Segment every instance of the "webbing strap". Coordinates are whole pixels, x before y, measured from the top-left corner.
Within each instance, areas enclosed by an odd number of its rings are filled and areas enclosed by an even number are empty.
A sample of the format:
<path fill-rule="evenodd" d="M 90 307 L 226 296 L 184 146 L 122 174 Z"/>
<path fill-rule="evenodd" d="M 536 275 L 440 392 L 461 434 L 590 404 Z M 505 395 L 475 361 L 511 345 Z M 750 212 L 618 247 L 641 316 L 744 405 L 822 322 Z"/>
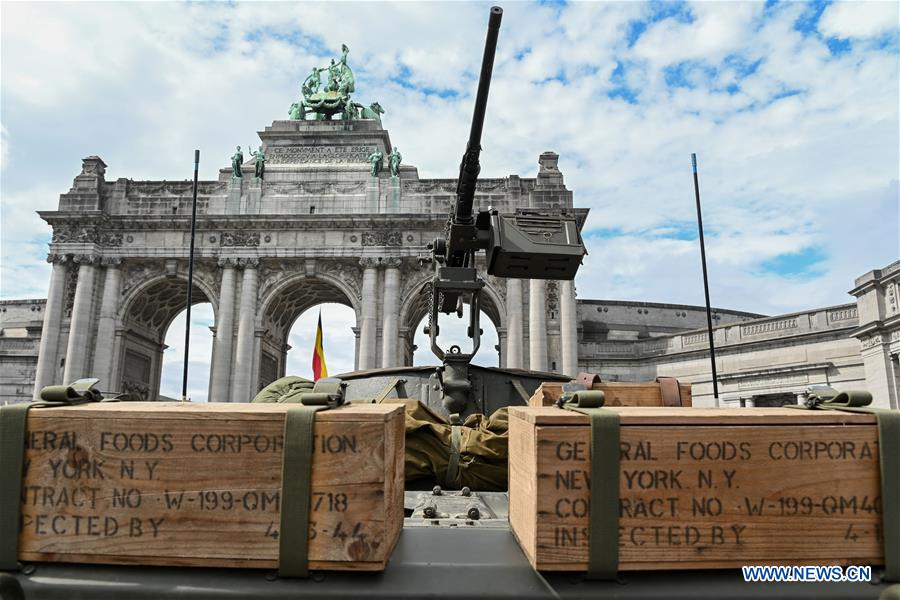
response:
<path fill-rule="evenodd" d="M 32 407 L 31 403 L 21 403 L 0 407 L 0 482 L 0 545 L 0 570 L 17 570 L 18 534 L 21 506 L 21 487 L 23 471 L 23 458 L 26 428 L 27 410 Z"/>
<path fill-rule="evenodd" d="M 387 397 L 394 388 L 400 384 L 404 380 L 398 377 L 396 377 L 389 380 L 387 384 L 385 385 L 375 397 L 372 402 L 375 403 L 382 403 Z"/>
<path fill-rule="evenodd" d="M 281 505 L 279 545 L 279 575 L 287 577 L 308 577 L 308 558 L 309 520 L 314 424 L 316 412 L 330 407 L 326 404 L 308 405 L 298 404 L 288 408 L 285 417 L 282 474 Z"/>
<path fill-rule="evenodd" d="M 524 387 L 518 379 L 511 379 L 510 383 L 519 395 L 519 396 L 523 401 L 525 405 L 529 404 L 531 396 L 527 392 Z"/>
<path fill-rule="evenodd" d="M 27 425 L 27 411 L 32 408 L 64 406 L 102 400 L 102 395 L 92 388 L 100 380 L 88 378 L 76 381 L 68 385 L 47 386 L 41 389 L 40 397 L 41 401 L 20 403 L 0 407 L 0 570 L 18 570 L 18 541 L 19 525 L 21 513 L 21 494 L 25 440 Z"/>
<path fill-rule="evenodd" d="M 445 478 L 445 487 L 450 488 L 454 488 L 459 486 L 461 482 L 459 469 L 461 446 L 461 433 L 462 425 L 455 424 L 451 426 L 451 443 L 447 470 Z"/>
<path fill-rule="evenodd" d="M 619 554 L 618 537 L 619 515 L 619 468 L 620 434 L 618 413 L 602 408 L 605 398 L 602 391 L 576 392 L 570 401 L 565 404 L 564 408 L 585 414 L 591 418 L 591 460 L 590 483 L 588 565 L 586 577 L 590 579 L 613 580 L 617 577 Z"/>
<path fill-rule="evenodd" d="M 882 534 L 885 566 L 884 581 L 900 581 L 900 510 L 896 509 L 900 506 L 900 411 L 867 406 L 872 402 L 872 394 L 866 391 L 856 390 L 837 391 L 823 386 L 815 389 L 808 396 L 804 405 L 798 405 L 796 408 L 836 410 L 851 412 L 875 414 L 878 432 L 882 514 Z"/>
<path fill-rule="evenodd" d="M 343 394 L 343 384 L 339 378 L 323 378 L 318 380 L 312 391 L 297 395 L 297 404 L 292 404 L 285 413 L 284 432 L 284 446 L 282 464 L 281 510 L 279 533 L 279 575 L 285 577 L 298 577 L 305 578 L 309 576 L 308 562 L 309 522 L 315 413 L 345 404 Z"/>

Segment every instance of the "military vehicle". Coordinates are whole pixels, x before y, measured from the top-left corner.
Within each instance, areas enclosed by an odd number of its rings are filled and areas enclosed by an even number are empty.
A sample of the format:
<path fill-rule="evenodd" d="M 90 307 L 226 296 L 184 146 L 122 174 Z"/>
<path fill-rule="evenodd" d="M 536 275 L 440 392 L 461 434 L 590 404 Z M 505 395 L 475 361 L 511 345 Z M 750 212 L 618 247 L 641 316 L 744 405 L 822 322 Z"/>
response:
<path fill-rule="evenodd" d="M 285 579 L 268 570 L 83 565 L 50 563 L 25 564 L 18 573 L 1 575 L 0 592 L 1 599 L 36 598 L 65 600 L 103 598 L 299 598 L 583 598 L 755 598 L 759 597 L 876 598 L 884 587 L 865 583 L 745 584 L 738 570 L 623 573 L 617 581 L 590 581 L 577 574 L 540 574 L 532 569 L 513 536 L 507 520 L 508 498 L 504 492 L 449 488 L 439 485 L 406 491 L 404 531 L 384 573 L 314 573 L 310 579 Z M 574 215 L 521 210 L 508 216 L 491 210 L 474 211 L 473 200 L 480 167 L 481 137 L 503 9 L 494 6 L 490 11 L 486 42 L 468 144 L 460 165 L 456 204 L 448 219 L 445 235 L 428 245 L 433 276 L 427 328 L 432 350 L 441 362 L 439 367 L 405 367 L 354 372 L 340 376 L 344 397 L 352 401 L 380 401 L 392 398 L 417 400 L 453 424 L 475 414 L 490 415 L 504 406 L 524 405 L 541 382 L 570 380 L 558 374 L 477 366 L 470 364 L 480 345 L 479 294 L 484 284 L 475 266 L 475 254 L 485 251 L 488 273 L 498 277 L 574 279 L 585 251 Z M 471 348 L 441 347 L 439 317 L 468 313 Z M 333 91 L 320 93 L 325 100 L 337 95 Z"/>

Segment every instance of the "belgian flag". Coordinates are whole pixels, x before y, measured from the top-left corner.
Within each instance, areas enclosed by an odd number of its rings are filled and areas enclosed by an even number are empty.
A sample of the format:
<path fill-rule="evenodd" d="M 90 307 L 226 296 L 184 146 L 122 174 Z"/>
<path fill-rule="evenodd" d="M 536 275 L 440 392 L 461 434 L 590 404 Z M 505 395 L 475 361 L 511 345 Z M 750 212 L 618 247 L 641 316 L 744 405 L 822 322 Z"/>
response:
<path fill-rule="evenodd" d="M 328 377 L 327 368 L 324 353 L 323 342 L 323 333 L 321 315 L 321 309 L 319 315 L 312 361 L 313 380 L 316 381 L 324 377 Z"/>

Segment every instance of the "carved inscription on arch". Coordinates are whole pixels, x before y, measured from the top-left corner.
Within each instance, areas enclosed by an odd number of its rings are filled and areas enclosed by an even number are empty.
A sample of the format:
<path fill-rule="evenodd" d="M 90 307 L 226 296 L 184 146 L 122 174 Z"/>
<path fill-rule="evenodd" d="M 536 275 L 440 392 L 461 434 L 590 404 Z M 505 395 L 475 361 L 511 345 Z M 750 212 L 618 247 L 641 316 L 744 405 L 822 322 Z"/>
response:
<path fill-rule="evenodd" d="M 333 146 L 274 146 L 269 148 L 267 161 L 271 164 L 335 164 L 366 163 L 369 155 L 373 151 L 373 147 L 354 145 L 335 145 Z"/>

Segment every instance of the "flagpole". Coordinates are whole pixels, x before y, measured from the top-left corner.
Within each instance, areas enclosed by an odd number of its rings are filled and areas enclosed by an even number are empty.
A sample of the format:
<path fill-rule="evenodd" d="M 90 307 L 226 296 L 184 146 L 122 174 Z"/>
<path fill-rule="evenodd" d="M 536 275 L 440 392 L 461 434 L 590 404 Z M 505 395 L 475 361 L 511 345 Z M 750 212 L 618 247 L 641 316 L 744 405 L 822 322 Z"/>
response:
<path fill-rule="evenodd" d="M 196 148 L 195 153 L 194 172 L 192 192 L 192 205 L 190 242 L 188 271 L 187 302 L 185 332 L 184 357 L 183 369 L 182 402 L 188 401 L 187 395 L 188 375 L 188 362 L 190 337 L 192 294 L 195 239 L 197 200 L 197 192 L 199 161 L 200 151 Z"/>
<path fill-rule="evenodd" d="M 691 156 L 695 194 L 698 226 L 705 297 L 707 318 L 707 325 L 710 354 L 714 399 L 718 400 L 718 393 L 715 351 L 713 336 L 712 320 L 709 289 L 704 237 L 700 200 L 696 154 L 692 152 Z"/>

